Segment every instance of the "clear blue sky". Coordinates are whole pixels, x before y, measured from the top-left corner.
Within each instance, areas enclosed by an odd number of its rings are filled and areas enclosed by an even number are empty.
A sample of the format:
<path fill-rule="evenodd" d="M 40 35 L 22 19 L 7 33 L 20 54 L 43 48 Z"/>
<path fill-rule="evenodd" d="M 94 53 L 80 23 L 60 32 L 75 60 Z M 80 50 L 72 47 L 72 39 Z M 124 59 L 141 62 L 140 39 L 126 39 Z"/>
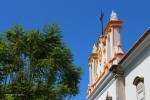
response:
<path fill-rule="evenodd" d="M 101 25 L 99 19 L 100 12 L 102 9 L 105 14 L 104 17 L 104 27 L 106 27 L 110 17 L 111 11 L 114 10 L 117 14 L 119 19 L 124 21 L 122 34 L 123 32 L 123 49 L 125 53 L 126 53 L 143 33 L 147 30 L 150 25 L 150 6 L 149 8 L 150 0 L 0 0 L 0 33 L 4 32 L 3 31 L 11 28 L 13 24 L 18 23 L 22 24 L 25 29 L 38 29 L 42 27 L 44 23 L 50 23 L 57 22 L 61 27 L 63 39 L 72 50 L 74 57 L 74 63 L 79 66 L 82 66 L 84 73 L 80 84 L 80 88 L 81 92 L 78 96 L 73 99 L 76 100 L 85 100 L 86 96 L 87 87 L 89 82 L 88 62 L 87 60 L 89 56 L 92 51 L 93 44 L 96 43 L 98 38 L 101 34 Z"/>

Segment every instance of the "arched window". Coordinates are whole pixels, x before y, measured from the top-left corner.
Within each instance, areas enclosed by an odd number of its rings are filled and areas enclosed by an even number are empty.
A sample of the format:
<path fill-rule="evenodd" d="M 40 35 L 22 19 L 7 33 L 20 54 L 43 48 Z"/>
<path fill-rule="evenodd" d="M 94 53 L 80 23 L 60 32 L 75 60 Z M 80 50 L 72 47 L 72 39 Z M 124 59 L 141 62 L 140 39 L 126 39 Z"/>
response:
<path fill-rule="evenodd" d="M 144 81 L 144 77 L 142 76 L 137 76 L 137 78 L 136 76 L 133 82 L 133 83 L 136 87 L 137 99 L 138 100 L 145 100 L 145 94 Z"/>

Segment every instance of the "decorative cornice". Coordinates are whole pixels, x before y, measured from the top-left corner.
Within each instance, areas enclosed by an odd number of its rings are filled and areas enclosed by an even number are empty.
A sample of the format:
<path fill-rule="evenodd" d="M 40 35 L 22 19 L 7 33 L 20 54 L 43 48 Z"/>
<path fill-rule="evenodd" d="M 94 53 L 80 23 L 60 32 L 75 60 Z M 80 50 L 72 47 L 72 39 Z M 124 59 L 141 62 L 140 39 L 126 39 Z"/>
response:
<path fill-rule="evenodd" d="M 99 37 L 98 40 L 98 45 L 101 41 L 104 45 L 106 44 L 104 40 L 107 38 L 105 37 L 107 36 L 103 35 Z"/>
<path fill-rule="evenodd" d="M 135 77 L 135 78 L 133 82 L 133 83 L 136 87 L 141 81 L 143 84 L 144 80 L 144 77 L 142 76 L 139 76 Z"/>
<path fill-rule="evenodd" d="M 119 65 L 112 65 L 110 69 L 108 70 L 111 72 L 117 75 L 123 75 L 122 67 Z"/>
<path fill-rule="evenodd" d="M 93 58 L 96 59 L 97 59 L 98 55 L 97 53 L 92 53 L 89 58 L 88 61 L 89 62 L 91 62 Z"/>
<path fill-rule="evenodd" d="M 122 28 L 123 21 L 109 21 L 109 22 L 105 30 L 104 31 L 105 34 L 108 34 L 109 31 L 111 31 L 111 27 L 117 27 L 115 28 L 119 27 L 117 28 Z"/>

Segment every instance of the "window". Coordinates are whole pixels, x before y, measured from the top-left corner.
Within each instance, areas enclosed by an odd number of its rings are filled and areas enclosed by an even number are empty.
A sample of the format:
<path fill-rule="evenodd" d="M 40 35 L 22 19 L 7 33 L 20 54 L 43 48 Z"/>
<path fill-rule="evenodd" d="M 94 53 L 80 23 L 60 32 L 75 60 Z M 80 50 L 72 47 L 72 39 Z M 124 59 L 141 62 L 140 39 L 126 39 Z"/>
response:
<path fill-rule="evenodd" d="M 145 94 L 144 81 L 144 77 L 142 76 L 138 76 L 134 79 L 133 83 L 136 87 L 137 96 L 137 100 L 145 100 Z"/>

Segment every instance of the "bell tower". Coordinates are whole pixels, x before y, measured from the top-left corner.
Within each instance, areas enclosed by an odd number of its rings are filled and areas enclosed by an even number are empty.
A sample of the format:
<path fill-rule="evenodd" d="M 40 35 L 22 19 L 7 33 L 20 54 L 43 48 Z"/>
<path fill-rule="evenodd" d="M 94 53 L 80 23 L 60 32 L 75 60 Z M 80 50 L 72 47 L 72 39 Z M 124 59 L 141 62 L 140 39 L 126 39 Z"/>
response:
<path fill-rule="evenodd" d="M 106 62 L 109 66 L 110 68 L 112 64 L 116 64 L 118 63 L 120 59 L 124 54 L 122 50 L 122 27 L 123 21 L 119 21 L 117 15 L 113 10 L 110 17 L 110 20 L 105 30 L 104 31 L 105 34 L 104 34 L 106 37 L 106 52 L 107 58 L 106 56 L 107 60 Z"/>
<path fill-rule="evenodd" d="M 122 50 L 122 27 L 123 21 L 118 20 L 118 16 L 117 15 L 113 10 L 110 16 L 110 20 L 107 25 L 107 26 L 104 31 L 104 34 L 98 38 L 97 45 L 95 45 L 93 46 L 93 50 L 88 60 L 89 64 L 89 70 L 90 82 L 88 86 L 88 89 L 87 94 L 89 95 L 94 90 L 97 85 L 101 80 L 107 73 L 112 65 L 114 64 L 118 64 L 118 63 L 121 59 L 124 54 Z"/>

